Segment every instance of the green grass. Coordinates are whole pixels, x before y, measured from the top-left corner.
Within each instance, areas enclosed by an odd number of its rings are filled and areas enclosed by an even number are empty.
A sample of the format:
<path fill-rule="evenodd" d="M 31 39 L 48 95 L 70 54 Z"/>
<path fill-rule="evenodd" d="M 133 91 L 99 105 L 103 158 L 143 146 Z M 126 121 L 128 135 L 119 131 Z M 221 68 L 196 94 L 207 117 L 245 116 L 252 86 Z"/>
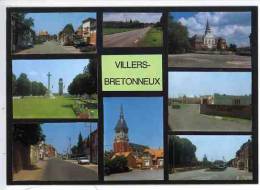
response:
<path fill-rule="evenodd" d="M 135 28 L 103 28 L 103 35 L 108 35 L 118 33 L 125 32 L 133 30 L 135 30 Z"/>
<path fill-rule="evenodd" d="M 55 97 L 57 98 L 53 99 L 42 97 L 27 97 L 20 99 L 13 99 L 13 114 L 14 118 L 77 118 L 77 117 L 72 108 L 72 106 L 76 98 L 68 97 L 57 96 Z M 93 109 L 93 118 L 97 118 L 97 109 Z"/>
<path fill-rule="evenodd" d="M 139 42 L 139 46 L 142 47 L 148 47 L 146 46 L 153 47 L 161 47 L 163 43 L 163 33 L 162 28 L 156 27 L 152 27 L 147 33 L 143 39 Z"/>

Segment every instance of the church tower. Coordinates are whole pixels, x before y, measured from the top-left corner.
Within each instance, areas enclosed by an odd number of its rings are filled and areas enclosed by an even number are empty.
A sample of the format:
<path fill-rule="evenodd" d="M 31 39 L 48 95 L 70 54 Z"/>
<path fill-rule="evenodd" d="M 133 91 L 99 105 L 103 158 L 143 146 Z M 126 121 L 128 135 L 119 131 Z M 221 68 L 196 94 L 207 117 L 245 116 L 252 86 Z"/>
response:
<path fill-rule="evenodd" d="M 203 42 L 204 47 L 208 48 L 209 49 L 215 48 L 216 47 L 216 43 L 214 35 L 211 29 L 207 18 L 207 21 L 205 31 Z"/>
<path fill-rule="evenodd" d="M 115 137 L 113 146 L 114 150 L 114 153 L 122 152 L 126 152 L 130 150 L 129 145 L 128 132 L 128 128 L 125 120 L 124 118 L 123 107 L 121 104 L 120 113 L 119 119 L 114 129 L 115 131 Z"/>

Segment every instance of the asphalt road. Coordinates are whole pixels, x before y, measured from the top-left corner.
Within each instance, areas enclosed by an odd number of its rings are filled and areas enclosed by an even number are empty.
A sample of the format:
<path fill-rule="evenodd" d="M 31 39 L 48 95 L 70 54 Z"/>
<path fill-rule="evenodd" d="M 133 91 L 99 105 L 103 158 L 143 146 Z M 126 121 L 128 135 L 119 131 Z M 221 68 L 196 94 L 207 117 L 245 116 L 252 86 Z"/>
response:
<path fill-rule="evenodd" d="M 77 181 L 81 180 L 82 181 L 94 180 L 98 180 L 98 176 L 96 172 L 90 169 L 65 161 L 55 158 L 48 160 L 48 162 L 44 171 L 43 176 L 43 181 L 68 181 L 72 180 Z"/>
<path fill-rule="evenodd" d="M 56 54 L 73 53 L 81 53 L 80 50 L 72 46 L 63 46 L 56 41 L 52 40 L 54 41 L 47 41 L 41 44 L 38 44 L 34 45 L 34 47 L 22 50 L 15 54 Z"/>
<path fill-rule="evenodd" d="M 104 176 L 104 180 L 108 181 L 112 181 L 117 180 L 115 181 L 126 180 L 163 180 L 164 176 L 163 169 L 159 169 L 149 170 L 150 169 L 144 170 L 135 169 L 130 172 L 121 173 L 113 174 L 106 176 Z"/>
<path fill-rule="evenodd" d="M 205 169 L 188 171 L 182 172 L 178 172 L 173 174 L 169 174 L 169 180 L 252 180 L 252 173 L 243 170 L 239 170 L 236 168 L 232 168 L 230 167 L 223 171 L 209 171 Z"/>
<path fill-rule="evenodd" d="M 199 104 L 183 104 L 180 109 L 173 109 L 170 107 L 168 107 L 169 113 L 168 119 L 169 121 L 169 126 L 171 131 L 243 131 L 243 132 L 247 131 L 251 131 L 252 125 L 252 121 L 250 120 L 241 119 L 233 118 L 226 118 L 215 116 L 210 116 L 202 114 L 199 113 Z"/>
<path fill-rule="evenodd" d="M 150 29 L 152 27 L 144 27 L 146 28 L 132 30 L 130 31 L 118 33 L 113 34 L 109 35 L 104 35 L 103 44 L 104 47 L 137 47 L 138 45 L 138 43 L 145 35 Z"/>
<path fill-rule="evenodd" d="M 251 57 L 249 56 L 229 55 L 222 55 L 202 54 L 188 53 L 186 54 L 175 54 L 177 55 L 170 54 L 168 57 L 168 66 L 171 67 L 192 67 L 211 68 L 251 68 Z"/>

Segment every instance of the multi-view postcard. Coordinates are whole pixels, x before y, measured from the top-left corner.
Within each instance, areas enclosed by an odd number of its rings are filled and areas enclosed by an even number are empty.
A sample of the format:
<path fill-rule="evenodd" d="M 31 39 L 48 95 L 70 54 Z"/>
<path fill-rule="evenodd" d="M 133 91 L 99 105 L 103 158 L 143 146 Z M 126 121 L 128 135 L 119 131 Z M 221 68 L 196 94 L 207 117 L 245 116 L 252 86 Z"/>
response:
<path fill-rule="evenodd" d="M 169 180 L 243 180 L 252 180 L 252 173 L 253 169 L 252 158 L 254 153 L 252 150 L 252 140 L 250 135 L 169 135 Z"/>
<path fill-rule="evenodd" d="M 12 169 L 14 181 L 98 181 L 98 134 L 97 123 L 81 123 L 77 122 L 75 123 L 24 123 L 14 124 L 13 129 L 13 161 L 12 159 L 13 164 Z"/>
<path fill-rule="evenodd" d="M 104 176 L 105 174 L 104 180 L 109 181 L 117 181 L 124 180 L 122 181 L 137 180 L 164 180 L 164 160 L 163 137 L 163 99 L 160 97 L 112 97 L 110 98 L 104 98 Z"/>
<path fill-rule="evenodd" d="M 103 12 L 103 46 L 107 48 L 108 47 L 162 47 L 163 39 L 163 31 L 162 26 L 163 24 L 162 13 L 142 13 L 120 12 Z"/>
<path fill-rule="evenodd" d="M 251 25 L 251 12 L 170 12 L 168 22 L 168 67 L 201 68 L 233 68 L 250 69 L 251 67 L 252 36 Z"/>
<path fill-rule="evenodd" d="M 231 131 L 250 132 L 252 129 L 252 106 L 251 73 L 247 72 L 169 72 L 168 113 L 169 131 Z"/>
<path fill-rule="evenodd" d="M 84 119 L 97 118 L 98 114 L 97 105 L 98 102 L 97 97 L 97 59 L 57 59 L 53 60 L 49 59 L 45 60 L 41 60 L 13 60 L 12 65 L 12 70 L 13 74 L 12 79 L 12 86 L 13 118 L 19 119 L 38 118 L 77 118 Z"/>
<path fill-rule="evenodd" d="M 67 13 L 63 12 L 39 13 L 35 13 L 13 12 L 11 16 L 11 50 L 13 54 L 21 55 L 32 54 L 71 54 L 94 53 L 96 50 L 96 13 L 88 12 L 69 12 Z"/>

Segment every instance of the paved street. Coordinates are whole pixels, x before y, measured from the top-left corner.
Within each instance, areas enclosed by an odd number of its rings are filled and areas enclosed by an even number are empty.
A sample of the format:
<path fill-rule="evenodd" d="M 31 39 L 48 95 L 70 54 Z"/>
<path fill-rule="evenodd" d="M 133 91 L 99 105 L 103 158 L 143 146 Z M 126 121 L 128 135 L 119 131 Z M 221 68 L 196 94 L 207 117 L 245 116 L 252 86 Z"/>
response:
<path fill-rule="evenodd" d="M 188 54 L 183 54 L 169 55 L 168 60 L 168 66 L 171 67 L 193 67 L 212 68 L 251 68 L 251 57 L 249 56 L 229 55 L 220 55 L 204 54 L 186 53 Z"/>
<path fill-rule="evenodd" d="M 109 35 L 104 35 L 103 44 L 104 47 L 134 47 L 138 46 L 138 43 L 145 35 L 150 29 L 152 27 L 145 27 L 147 28 L 138 29 L 125 32 L 117 33 Z"/>
<path fill-rule="evenodd" d="M 173 174 L 169 174 L 169 180 L 252 180 L 252 173 L 243 170 L 239 170 L 236 168 L 232 168 L 230 167 L 223 171 L 212 171 L 204 169 L 181 172 L 178 172 Z"/>
<path fill-rule="evenodd" d="M 45 169 L 42 177 L 44 181 L 63 181 L 76 180 L 74 181 L 81 180 L 85 180 L 83 181 L 90 180 L 98 180 L 98 173 L 90 169 L 85 168 L 79 165 L 74 164 L 66 161 L 54 158 L 49 160 Z"/>
<path fill-rule="evenodd" d="M 251 131 L 252 124 L 251 120 L 240 119 L 236 118 L 228 118 L 217 116 L 210 116 L 202 114 L 199 113 L 199 104 L 184 104 L 183 106 L 182 104 L 180 109 L 173 109 L 170 107 L 168 107 L 169 113 L 168 119 L 169 121 L 170 130 L 173 131 Z"/>
<path fill-rule="evenodd" d="M 52 40 L 54 41 L 47 41 L 41 44 L 34 45 L 34 47 L 33 48 L 25 49 L 16 53 L 17 54 L 56 54 L 75 53 L 82 53 L 80 50 L 72 46 L 63 46 L 56 41 Z"/>
<path fill-rule="evenodd" d="M 156 169 L 152 170 L 146 169 L 148 170 L 142 170 L 136 169 L 129 172 L 122 173 L 112 174 L 108 176 L 104 176 L 104 179 L 107 181 L 111 181 L 116 180 L 120 181 L 121 180 L 163 180 L 164 176 L 163 169 Z"/>

